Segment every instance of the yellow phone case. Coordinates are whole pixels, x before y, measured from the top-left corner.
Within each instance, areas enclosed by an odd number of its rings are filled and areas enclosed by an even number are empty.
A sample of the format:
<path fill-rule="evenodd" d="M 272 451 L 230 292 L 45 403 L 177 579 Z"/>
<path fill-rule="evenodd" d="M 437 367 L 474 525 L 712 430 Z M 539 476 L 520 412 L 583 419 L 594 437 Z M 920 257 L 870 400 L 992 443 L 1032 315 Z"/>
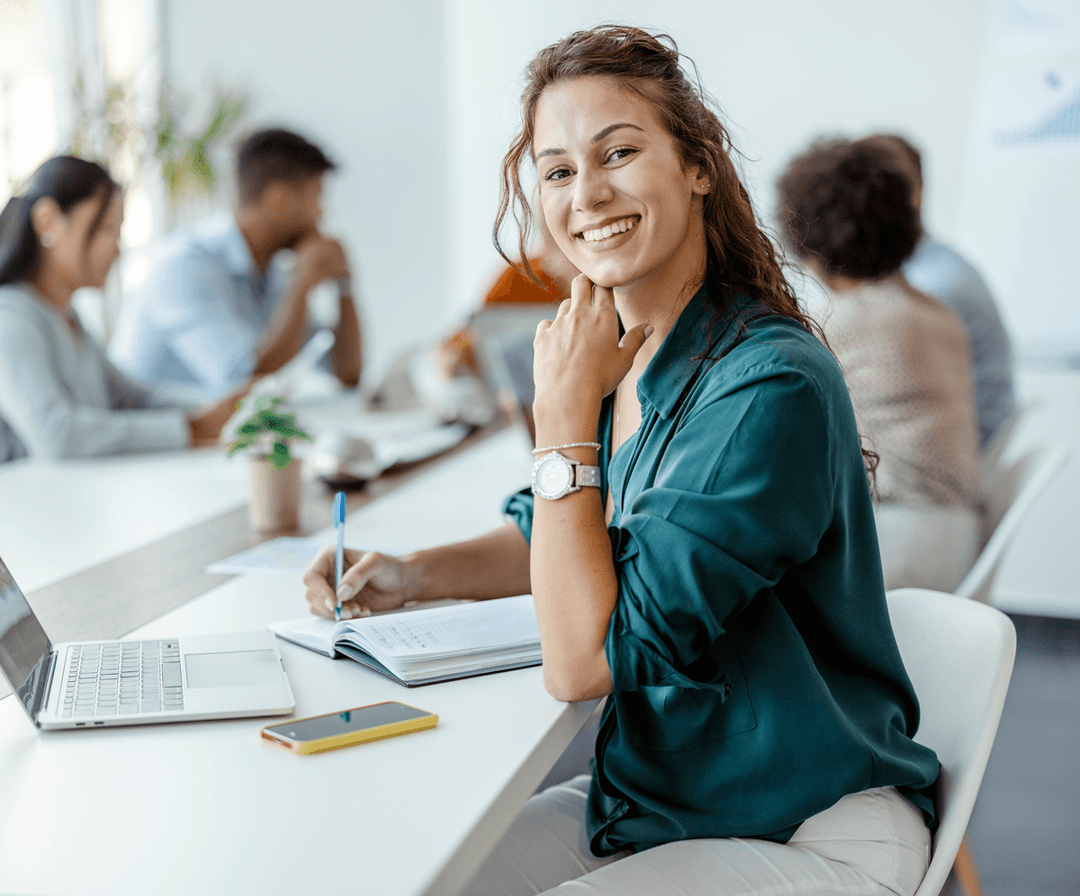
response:
<path fill-rule="evenodd" d="M 271 727 L 277 727 L 284 723 L 279 722 L 272 726 L 266 726 L 260 731 L 263 738 L 301 755 L 316 753 L 435 727 L 438 721 L 438 716 L 432 713 L 423 717 L 345 733 L 315 740 L 298 742 L 283 739 L 267 731 Z M 321 717 L 328 714 L 322 714 L 290 721 L 298 723 Z M 422 712 L 428 712 L 417 707 L 410 707 Z"/>

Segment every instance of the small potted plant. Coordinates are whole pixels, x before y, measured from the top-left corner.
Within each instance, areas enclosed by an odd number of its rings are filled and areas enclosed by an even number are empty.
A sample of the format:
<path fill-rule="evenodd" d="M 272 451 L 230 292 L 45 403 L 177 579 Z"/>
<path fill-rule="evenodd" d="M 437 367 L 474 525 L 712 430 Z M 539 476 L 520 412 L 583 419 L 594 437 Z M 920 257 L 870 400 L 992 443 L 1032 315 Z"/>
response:
<path fill-rule="evenodd" d="M 282 398 L 266 395 L 254 398 L 254 412 L 239 422 L 227 447 L 230 456 L 242 451 L 250 454 L 251 495 L 250 518 L 252 527 L 259 532 L 273 532 L 295 528 L 299 521 L 301 490 L 300 463 L 294 461 L 289 449 L 290 440 L 297 439 L 311 441 L 312 437 L 297 427 L 294 415 L 279 413 L 276 408 L 282 403 Z"/>

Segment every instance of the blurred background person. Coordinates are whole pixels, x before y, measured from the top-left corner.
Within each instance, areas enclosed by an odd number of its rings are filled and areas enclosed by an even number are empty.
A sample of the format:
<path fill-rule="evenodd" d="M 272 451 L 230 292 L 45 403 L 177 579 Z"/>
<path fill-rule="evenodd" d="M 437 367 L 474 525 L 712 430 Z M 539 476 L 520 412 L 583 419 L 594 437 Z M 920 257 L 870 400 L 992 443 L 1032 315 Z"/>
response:
<path fill-rule="evenodd" d="M 528 306 L 556 305 L 570 295 L 570 284 L 578 272 L 556 245 L 542 222 L 537 227 L 538 238 L 526 272 L 513 265 L 505 266 L 486 295 L 481 306 L 468 322 L 432 347 L 413 347 L 400 354 L 392 364 L 373 395 L 373 404 L 383 407 L 405 406 L 417 402 L 427 407 L 443 420 L 463 422 L 472 425 L 483 425 L 493 420 L 499 401 L 516 406 L 503 408 L 512 418 L 520 411 L 531 436 L 534 428 L 528 401 L 518 406 L 520 396 L 492 395 L 493 383 L 484 383 L 490 371 L 484 371 L 478 355 L 481 350 L 474 317 L 492 306 L 522 307 L 523 315 L 505 323 L 500 346 L 514 356 L 514 370 L 506 373 L 528 381 L 529 389 L 522 381 L 516 384 L 522 395 L 531 392 L 532 368 L 532 341 L 538 320 L 529 316 Z M 510 361 L 504 353 L 504 364 Z"/>
<path fill-rule="evenodd" d="M 958 315 L 966 328 L 972 357 L 980 448 L 985 450 L 1016 413 L 1011 341 L 994 298 L 980 273 L 952 248 L 926 233 L 921 221 L 923 183 L 921 154 L 909 141 L 898 135 L 877 134 L 863 139 L 894 153 L 910 177 L 914 207 L 920 212 L 920 238 L 913 252 L 902 265 L 904 275 L 913 287 L 940 300 Z"/>
<path fill-rule="evenodd" d="M 338 321 L 330 354 L 332 371 L 345 386 L 357 386 L 361 372 L 361 341 L 358 318 L 352 295 L 349 263 L 342 245 L 319 232 L 324 174 L 336 167 L 322 150 L 295 133 L 282 129 L 264 129 L 251 134 L 239 148 L 237 162 L 239 201 L 232 213 L 217 213 L 190 231 L 177 233 L 153 256 L 146 280 L 121 309 L 108 354 L 119 368 L 152 387 L 196 387 L 203 395 L 219 397 L 248 379 L 273 373 L 295 356 L 307 337 L 308 293 L 322 281 L 339 281 Z M 271 262 L 279 251 L 293 249 L 296 260 L 290 275 Z"/>
<path fill-rule="evenodd" d="M 537 282 L 516 266 L 506 265 L 485 297 L 483 307 L 499 305 L 555 304 L 570 296 L 570 286 L 573 279 L 579 273 L 555 244 L 541 217 L 537 215 L 537 249 L 529 261 L 529 267 Z M 467 324 L 446 338 L 439 347 L 438 362 L 447 376 L 466 372 L 479 373 L 476 355 L 476 337 Z"/>
<path fill-rule="evenodd" d="M 892 152 L 873 142 L 836 141 L 816 143 L 790 163 L 779 180 L 780 216 L 787 237 L 795 251 L 835 297 L 821 326 L 843 369 L 862 434 L 879 457 L 876 474 L 876 517 L 886 589 L 909 586 L 951 591 L 969 570 L 980 546 L 981 532 L 977 470 L 977 434 L 968 339 L 960 319 L 943 304 L 911 287 L 900 269 L 920 238 L 920 224 L 907 173 Z"/>
<path fill-rule="evenodd" d="M 81 287 L 101 288 L 118 254 L 123 213 L 123 195 L 104 167 L 75 157 L 56 157 L 45 162 L 34 174 L 23 196 L 11 198 L 0 216 L 0 419 L 0 461 L 22 456 L 68 457 L 178 448 L 215 439 L 234 408 L 238 395 L 231 395 L 205 411 L 190 415 L 179 409 L 155 408 L 151 392 L 117 370 L 81 325 L 71 306 L 72 294 Z"/>

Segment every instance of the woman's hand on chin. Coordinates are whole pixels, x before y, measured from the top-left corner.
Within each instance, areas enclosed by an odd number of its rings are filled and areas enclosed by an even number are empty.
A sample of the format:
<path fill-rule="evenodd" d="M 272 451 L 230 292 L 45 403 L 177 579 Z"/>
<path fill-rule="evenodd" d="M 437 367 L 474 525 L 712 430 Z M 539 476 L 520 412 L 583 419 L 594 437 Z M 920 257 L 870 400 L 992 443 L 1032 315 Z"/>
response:
<path fill-rule="evenodd" d="M 586 425 L 594 431 L 602 399 L 614 390 L 630 369 L 635 356 L 652 332 L 652 326 L 644 322 L 626 332 L 620 342 L 618 334 L 619 326 L 613 291 L 608 288 L 594 285 L 585 274 L 580 274 L 572 281 L 571 298 L 563 301 L 554 321 L 540 321 L 534 341 L 535 418 L 538 426 L 547 422 L 561 430 L 565 426 Z M 580 437 L 578 432 L 567 432 L 566 438 Z"/>

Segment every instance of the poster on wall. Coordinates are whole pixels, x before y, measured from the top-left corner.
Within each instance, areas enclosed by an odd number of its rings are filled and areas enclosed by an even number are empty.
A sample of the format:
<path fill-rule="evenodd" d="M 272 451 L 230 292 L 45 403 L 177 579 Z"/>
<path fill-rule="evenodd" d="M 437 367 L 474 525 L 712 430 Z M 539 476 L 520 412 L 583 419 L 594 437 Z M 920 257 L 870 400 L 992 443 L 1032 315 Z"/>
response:
<path fill-rule="evenodd" d="M 997 7 L 992 29 L 990 55 L 985 84 L 985 112 L 982 136 L 989 149 L 1016 151 L 1077 152 L 1080 148 L 1080 0 L 1002 0 Z"/>
<path fill-rule="evenodd" d="M 1062 370 L 1080 368 L 1080 304 L 1076 300 L 1075 256 L 1080 235 L 1080 88 L 1080 0 L 999 0 L 990 7 L 977 117 L 964 176 L 963 212 L 959 215 L 962 240 L 995 293 L 1021 363 Z"/>
<path fill-rule="evenodd" d="M 989 109 L 986 139 L 991 147 L 999 150 L 1080 153 L 1080 64 L 1031 64 L 1020 69 L 998 74 L 992 78 L 989 87 Z"/>

